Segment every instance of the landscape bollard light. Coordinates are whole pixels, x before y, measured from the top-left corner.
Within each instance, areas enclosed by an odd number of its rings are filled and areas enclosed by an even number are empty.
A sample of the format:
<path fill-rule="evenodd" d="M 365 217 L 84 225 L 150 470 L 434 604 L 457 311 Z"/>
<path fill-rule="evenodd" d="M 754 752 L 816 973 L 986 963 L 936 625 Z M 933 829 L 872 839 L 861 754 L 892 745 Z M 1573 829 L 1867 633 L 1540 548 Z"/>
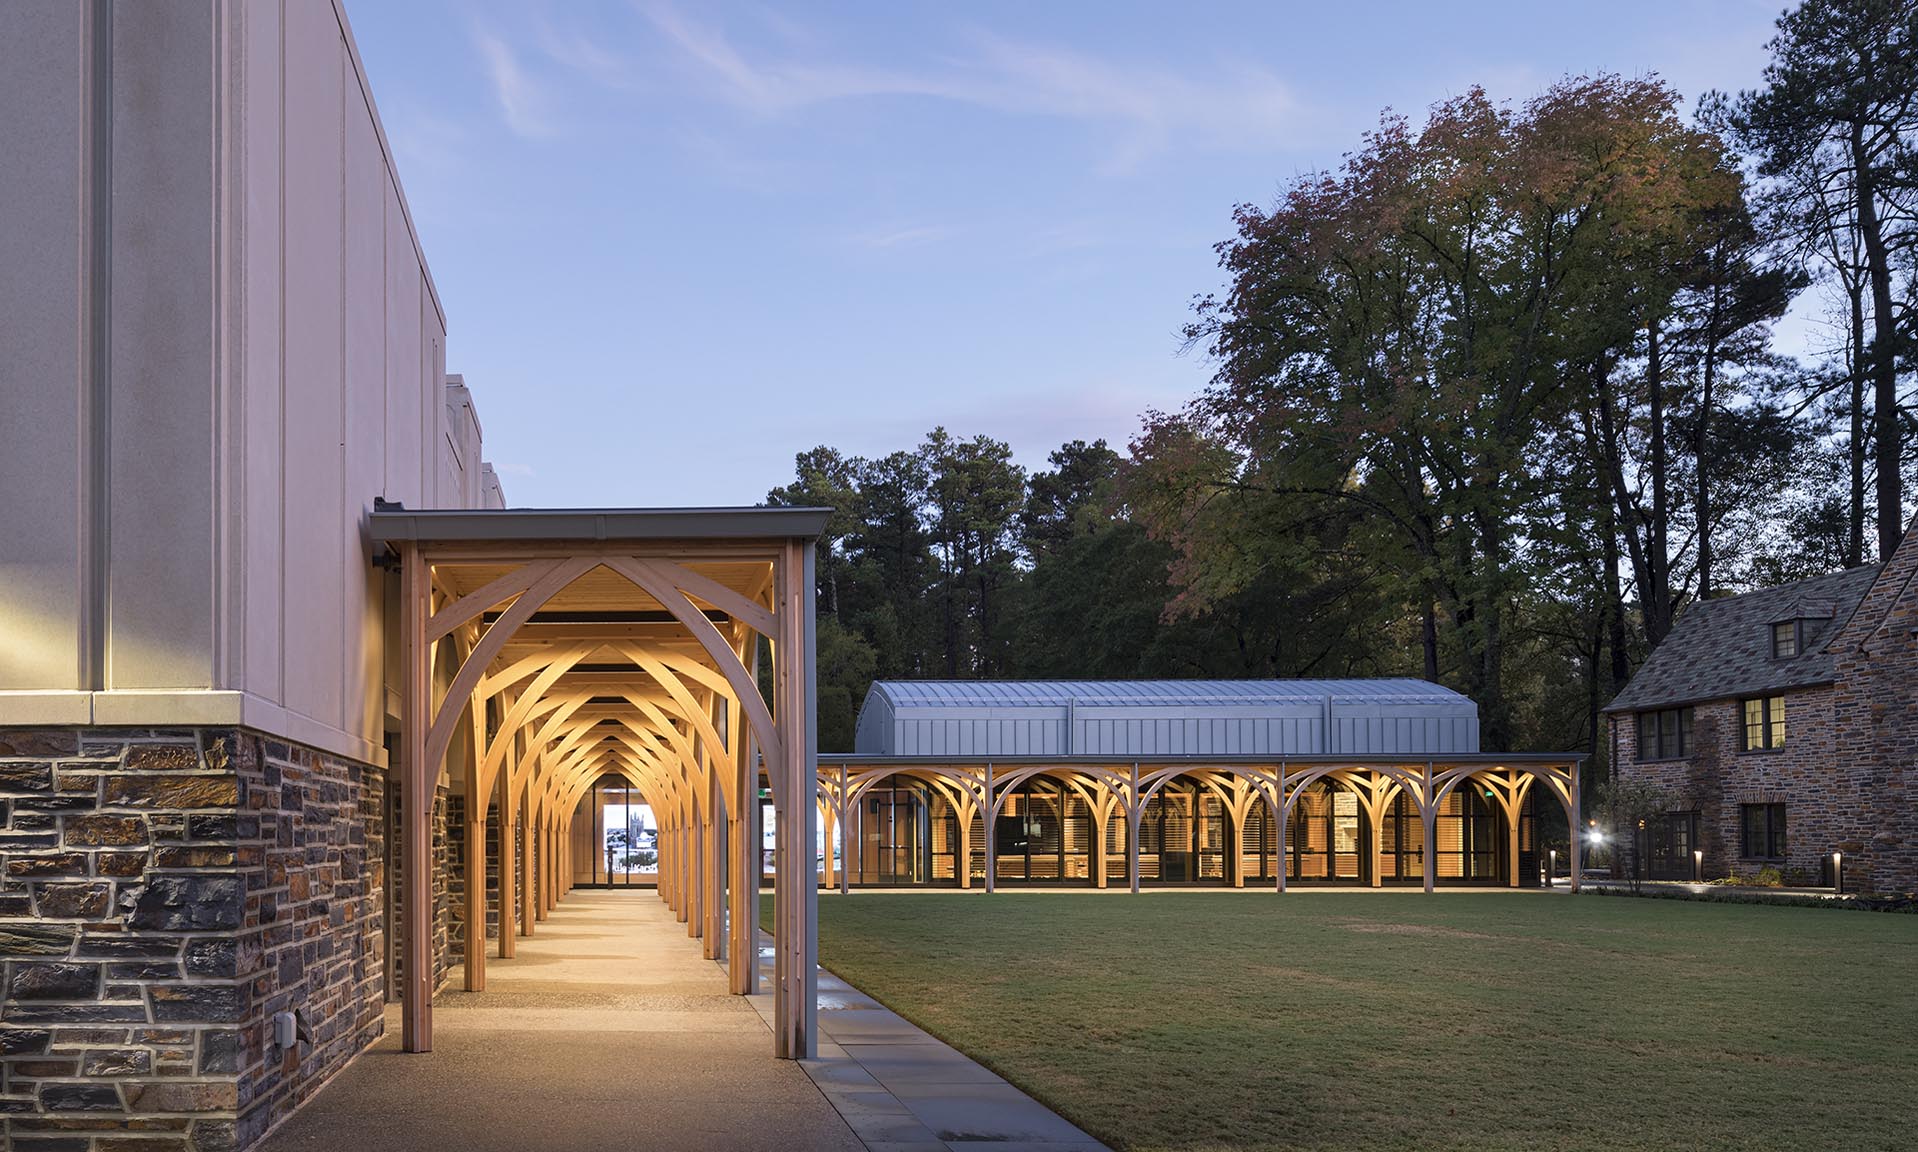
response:
<path fill-rule="evenodd" d="M 1549 888 L 1555 886 L 1556 862 L 1556 850 L 1552 848 L 1549 852 L 1549 860 L 1546 886 Z"/>
<path fill-rule="evenodd" d="M 1842 869 L 1842 852 L 1833 851 L 1832 856 L 1832 864 L 1835 895 L 1844 895 L 1844 885 Z"/>
<path fill-rule="evenodd" d="M 1694 882 L 1702 883 L 1703 879 L 1702 870 L 1702 850 L 1693 850 L 1694 864 Z"/>

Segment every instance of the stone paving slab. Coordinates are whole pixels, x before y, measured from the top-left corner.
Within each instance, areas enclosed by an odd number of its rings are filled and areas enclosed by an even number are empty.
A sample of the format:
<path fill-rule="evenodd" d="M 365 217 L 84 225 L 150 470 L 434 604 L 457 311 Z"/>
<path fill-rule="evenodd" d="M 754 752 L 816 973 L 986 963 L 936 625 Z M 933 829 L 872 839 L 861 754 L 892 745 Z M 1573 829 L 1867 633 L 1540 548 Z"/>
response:
<path fill-rule="evenodd" d="M 818 978 L 819 1058 L 799 1063 L 870 1152 L 1107 1152 L 1111 1150 L 1001 1078 L 822 968 Z M 771 987 L 771 940 L 761 933 L 761 987 Z M 771 994 L 763 993 L 750 999 L 770 1024 Z"/>
<path fill-rule="evenodd" d="M 624 1152 L 719 1150 L 726 1152 L 862 1152 L 865 1144 L 798 1063 L 773 1059 L 770 1031 L 751 1005 L 729 994 L 723 970 L 717 972 L 653 893 L 575 890 L 519 946 L 515 960 L 488 959 L 486 993 L 447 992 L 435 999 L 434 1051 L 425 1055 L 399 1052 L 397 1007 L 388 1011 L 388 1033 L 259 1146 L 265 1152 L 451 1152 L 528 1152 L 618 1149 Z"/>

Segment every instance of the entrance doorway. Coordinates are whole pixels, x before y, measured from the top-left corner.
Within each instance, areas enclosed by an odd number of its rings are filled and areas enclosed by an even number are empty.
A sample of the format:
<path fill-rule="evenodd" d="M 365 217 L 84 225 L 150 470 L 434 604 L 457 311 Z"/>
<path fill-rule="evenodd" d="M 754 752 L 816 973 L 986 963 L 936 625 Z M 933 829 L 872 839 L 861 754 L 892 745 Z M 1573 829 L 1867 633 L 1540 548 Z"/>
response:
<path fill-rule="evenodd" d="M 642 794 L 621 776 L 607 774 L 600 776 L 577 806 L 574 818 L 574 838 L 578 848 L 575 857 L 575 886 L 594 888 L 641 888 L 658 886 L 659 826 L 653 810 Z"/>

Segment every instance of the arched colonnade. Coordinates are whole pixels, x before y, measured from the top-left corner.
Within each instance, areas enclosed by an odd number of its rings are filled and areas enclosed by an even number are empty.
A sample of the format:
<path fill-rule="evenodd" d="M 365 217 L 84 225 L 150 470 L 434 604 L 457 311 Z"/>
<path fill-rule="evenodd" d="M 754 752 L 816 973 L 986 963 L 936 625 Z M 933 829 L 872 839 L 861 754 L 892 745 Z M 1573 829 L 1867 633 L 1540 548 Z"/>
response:
<path fill-rule="evenodd" d="M 897 838 L 866 827 L 902 782 L 933 804 L 914 803 L 915 812 L 936 806 L 948 820 L 933 870 L 917 869 L 912 880 L 971 887 L 976 874 L 989 892 L 1002 874 L 996 856 L 1002 823 L 1020 809 L 1045 811 L 1054 830 L 1071 811 L 1082 842 L 1074 874 L 1048 878 L 1138 890 L 1156 868 L 1152 819 L 1165 811 L 1169 794 L 1179 790 L 1184 820 L 1202 809 L 1230 834 L 1216 853 L 1215 881 L 1245 887 L 1250 876 L 1283 892 L 1305 846 L 1287 841 L 1309 827 L 1308 812 L 1330 814 L 1329 800 L 1351 813 L 1355 851 L 1367 854 L 1349 880 L 1413 879 L 1396 871 L 1400 861 L 1417 856 L 1423 890 L 1433 891 L 1441 881 L 1439 823 L 1476 811 L 1489 814 L 1506 840 L 1497 853 L 1503 883 L 1518 886 L 1522 817 L 1536 790 L 1564 811 L 1568 828 L 1581 827 L 1578 757 L 1478 754 L 1437 759 L 1300 757 L 1281 760 L 1177 757 L 1099 762 L 1069 758 L 1021 760 L 945 760 L 827 755 L 820 758 L 818 800 L 826 842 L 840 847 L 838 866 L 829 850 L 825 857 L 824 886 L 848 890 L 876 844 Z M 922 854 L 928 847 L 928 831 L 907 831 Z M 1341 878 L 1327 861 L 1323 879 Z"/>
<path fill-rule="evenodd" d="M 628 783 L 652 809 L 660 826 L 658 893 L 711 959 L 725 960 L 737 995 L 757 990 L 760 880 L 760 783 L 769 784 L 777 844 L 774 987 L 775 1055 L 799 1059 L 815 1054 L 816 891 L 811 850 L 817 819 L 813 741 L 813 545 L 825 513 L 806 509 L 424 512 L 387 508 L 374 512 L 374 535 L 396 559 L 400 605 L 400 721 L 392 767 L 401 777 L 403 1041 L 407 1051 L 430 1051 L 434 986 L 432 810 L 442 786 L 464 795 L 463 852 L 464 988 L 485 990 L 487 860 L 498 864 L 498 955 L 508 958 L 574 885 L 572 819 L 582 797 L 608 775 Z M 771 705 L 758 687 L 762 654 L 771 660 Z"/>

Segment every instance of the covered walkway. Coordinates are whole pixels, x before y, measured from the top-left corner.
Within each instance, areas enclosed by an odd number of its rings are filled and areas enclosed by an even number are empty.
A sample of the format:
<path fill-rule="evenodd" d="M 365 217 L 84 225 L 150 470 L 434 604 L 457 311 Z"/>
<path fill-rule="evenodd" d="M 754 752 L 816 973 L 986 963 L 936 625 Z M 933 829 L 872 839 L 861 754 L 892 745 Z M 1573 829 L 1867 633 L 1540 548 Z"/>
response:
<path fill-rule="evenodd" d="M 797 1062 L 767 1059 L 768 1024 L 748 999 L 730 994 L 725 971 L 703 957 L 675 916 L 653 893 L 574 890 L 510 958 L 491 961 L 485 993 L 447 991 L 437 998 L 432 1053 L 403 1056 L 395 1012 L 383 1040 L 354 1063 L 260 1147 L 266 1152 L 302 1152 L 348 1148 L 363 1152 L 403 1152 L 431 1148 L 524 1152 L 530 1149 L 862 1149 L 862 1144 Z"/>

